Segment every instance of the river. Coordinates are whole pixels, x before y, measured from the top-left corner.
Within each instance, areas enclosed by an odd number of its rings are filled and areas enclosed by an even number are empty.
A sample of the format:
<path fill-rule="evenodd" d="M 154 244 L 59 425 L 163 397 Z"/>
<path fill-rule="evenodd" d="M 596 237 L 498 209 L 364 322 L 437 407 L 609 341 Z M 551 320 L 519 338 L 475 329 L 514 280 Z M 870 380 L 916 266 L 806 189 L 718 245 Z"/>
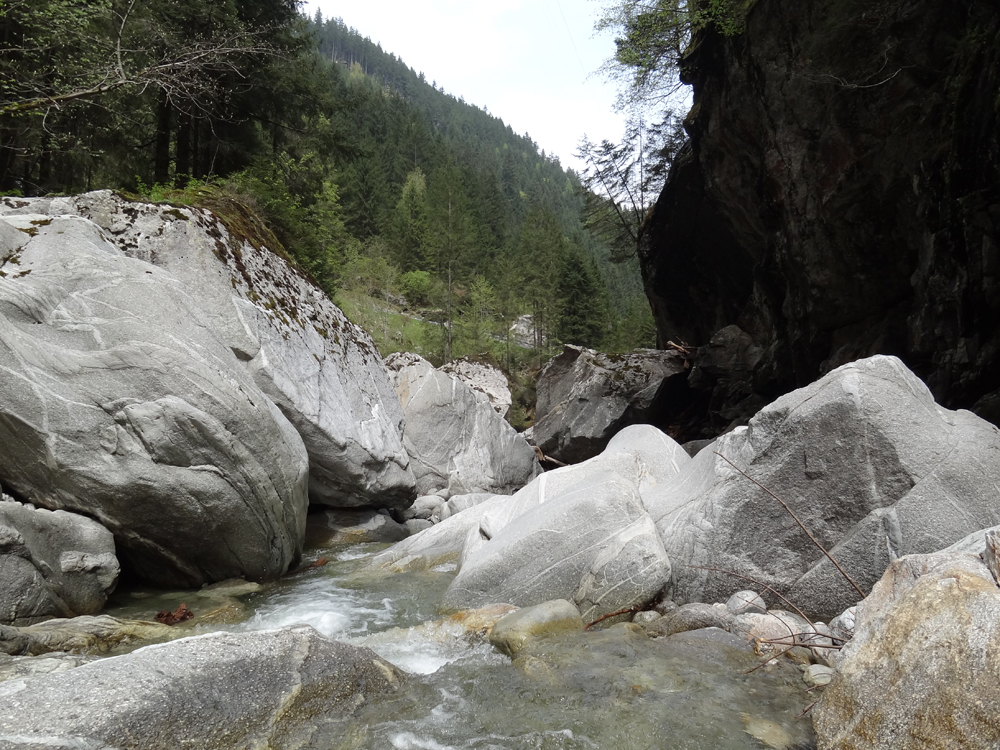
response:
<path fill-rule="evenodd" d="M 456 625 L 442 624 L 436 606 L 454 574 L 454 565 L 423 573 L 375 575 L 366 572 L 366 559 L 386 545 L 362 545 L 308 552 L 308 561 L 326 557 L 329 563 L 290 576 L 250 593 L 119 591 L 106 614 L 133 619 L 152 619 L 156 612 L 186 602 L 194 612 L 211 615 L 177 626 L 179 636 L 218 630 L 260 630 L 305 623 L 332 638 L 367 647 L 414 676 L 394 697 L 360 707 L 350 724 L 338 727 L 336 736 L 316 738 L 312 747 L 328 750 L 460 750 L 522 749 L 713 750 L 776 748 L 786 750 L 814 747 L 810 719 L 798 716 L 812 701 L 794 665 L 784 662 L 744 674 L 760 663 L 759 656 L 688 635 L 652 640 L 628 625 L 543 640 L 515 662 Z"/>

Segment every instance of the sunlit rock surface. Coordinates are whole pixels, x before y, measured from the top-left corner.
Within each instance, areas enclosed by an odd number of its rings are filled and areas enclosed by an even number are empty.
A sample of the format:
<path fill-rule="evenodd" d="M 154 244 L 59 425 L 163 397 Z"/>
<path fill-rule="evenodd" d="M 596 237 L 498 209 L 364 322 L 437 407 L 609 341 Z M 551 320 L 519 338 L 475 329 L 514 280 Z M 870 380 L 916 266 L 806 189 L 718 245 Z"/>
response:
<path fill-rule="evenodd" d="M 814 544 L 780 503 L 726 462 L 727 458 L 781 498 L 866 593 L 896 556 L 939 550 L 977 530 L 1000 523 L 1000 433 L 994 426 L 966 411 L 951 411 L 936 405 L 926 386 L 895 358 L 879 356 L 843 366 L 810 386 L 788 394 L 759 412 L 747 426 L 720 437 L 711 450 L 701 451 L 673 482 L 660 484 L 644 497 L 673 565 L 676 601 L 723 601 L 746 583 L 731 574 L 700 569 L 706 567 L 737 573 L 774 587 L 807 613 L 833 617 L 862 598 Z"/>
<path fill-rule="evenodd" d="M 206 322 L 245 365 L 256 384 L 277 405 L 299 433 L 309 455 L 310 501 L 337 506 L 405 506 L 413 497 L 413 480 L 402 444 L 402 412 L 379 355 L 368 335 L 351 323 L 314 283 L 261 242 L 265 231 L 234 203 L 228 224 L 206 210 L 125 201 L 106 190 L 70 198 L 8 199 L 0 203 L 0 213 L 76 214 L 93 220 L 120 252 L 168 271 L 202 310 Z"/>
<path fill-rule="evenodd" d="M 17 494 L 42 507 L 75 511 L 96 519 L 115 535 L 118 555 L 146 580 L 167 586 L 191 586 L 232 577 L 266 578 L 280 575 L 300 555 L 305 521 L 308 459 L 299 434 L 258 387 L 211 324 L 187 284 L 155 265 L 124 256 L 95 223 L 73 216 L 35 215 L 5 216 L 5 235 L 25 244 L 5 249 L 0 281 L 0 476 Z"/>
<path fill-rule="evenodd" d="M 486 395 L 469 387 L 458 378 L 436 369 L 428 362 L 415 354 L 391 354 L 386 361 L 392 371 L 396 389 L 405 417 L 404 445 L 410 457 L 418 495 L 440 494 L 446 496 L 474 493 L 508 494 L 520 488 L 541 471 L 534 452 L 524 439 L 492 407 Z"/>
<path fill-rule="evenodd" d="M 368 700 L 397 691 L 406 675 L 368 650 L 327 639 L 308 626 L 294 629 L 237 634 L 215 633 L 144 648 L 130 654 L 90 663 L 68 671 L 0 682 L 0 745 L 9 748 L 67 747 L 137 747 L 164 748 L 187 744 L 208 750 L 230 750 L 237 747 L 296 747 L 340 740 L 344 719 Z"/>

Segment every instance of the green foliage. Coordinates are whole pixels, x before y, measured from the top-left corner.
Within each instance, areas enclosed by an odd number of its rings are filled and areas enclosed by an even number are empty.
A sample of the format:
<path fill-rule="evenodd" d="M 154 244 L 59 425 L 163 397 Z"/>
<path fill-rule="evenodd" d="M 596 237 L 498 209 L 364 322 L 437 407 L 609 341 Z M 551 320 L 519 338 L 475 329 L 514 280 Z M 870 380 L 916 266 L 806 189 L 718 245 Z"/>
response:
<path fill-rule="evenodd" d="M 433 286 L 430 272 L 419 270 L 404 273 L 399 277 L 399 291 L 411 305 L 430 305 Z"/>
<path fill-rule="evenodd" d="M 608 75 L 625 83 L 625 89 L 619 101 L 623 107 L 633 104 L 668 101 L 680 89 L 679 66 L 695 32 L 713 29 L 729 37 L 744 31 L 746 15 L 756 0 L 619 0 L 612 5 L 605 7 L 596 26 L 597 30 L 610 30 L 616 33 L 616 54 L 604 68 Z"/>
<path fill-rule="evenodd" d="M 594 348 L 601 346 L 606 336 L 609 318 L 609 308 L 606 290 L 601 282 L 599 273 L 594 262 L 586 259 L 578 248 L 571 248 L 562 259 L 558 284 L 562 297 L 557 329 L 558 338 L 564 343 L 576 344 Z"/>

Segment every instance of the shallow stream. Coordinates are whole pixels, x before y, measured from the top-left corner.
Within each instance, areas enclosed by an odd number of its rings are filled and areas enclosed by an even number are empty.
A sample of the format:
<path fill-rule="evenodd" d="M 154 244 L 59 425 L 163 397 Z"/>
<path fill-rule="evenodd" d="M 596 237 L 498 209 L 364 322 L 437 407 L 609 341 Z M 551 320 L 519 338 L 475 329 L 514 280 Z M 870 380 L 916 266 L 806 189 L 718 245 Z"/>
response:
<path fill-rule="evenodd" d="M 344 735 L 317 739 L 313 747 L 326 750 L 515 749 L 573 750 L 598 748 L 637 750 L 668 748 L 706 750 L 814 747 L 810 719 L 797 716 L 813 701 L 793 664 L 786 663 L 744 674 L 761 662 L 756 655 L 721 644 L 685 635 L 651 641 L 634 626 L 619 625 L 608 629 L 546 639 L 513 662 L 456 625 L 420 625 L 441 619 L 436 607 L 455 572 L 447 566 L 431 572 L 373 576 L 363 573 L 366 558 L 385 545 L 360 545 L 355 547 L 311 551 L 309 560 L 325 557 L 329 562 L 249 593 L 237 589 L 176 593 L 125 591 L 117 594 L 106 614 L 129 619 L 152 619 L 158 610 L 175 609 L 183 600 L 199 617 L 177 626 L 179 636 L 218 630 L 259 630 L 304 623 L 333 638 L 368 647 L 415 676 L 396 696 L 361 707 Z"/>

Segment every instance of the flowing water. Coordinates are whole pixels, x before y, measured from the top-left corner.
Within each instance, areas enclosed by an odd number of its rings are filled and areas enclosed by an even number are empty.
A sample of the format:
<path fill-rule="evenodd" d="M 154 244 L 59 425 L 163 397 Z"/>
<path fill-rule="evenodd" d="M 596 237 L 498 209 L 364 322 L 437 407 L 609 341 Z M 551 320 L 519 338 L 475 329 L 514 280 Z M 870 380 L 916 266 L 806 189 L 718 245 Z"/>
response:
<path fill-rule="evenodd" d="M 178 635 L 218 630 L 258 630 L 305 623 L 334 638 L 369 648 L 414 676 L 396 695 L 362 706 L 350 727 L 335 737 L 317 738 L 314 747 L 332 750 L 587 749 L 641 750 L 667 748 L 707 750 L 813 747 L 810 719 L 795 717 L 813 701 L 791 663 L 743 674 L 759 663 L 755 656 L 718 643 L 687 636 L 650 640 L 634 626 L 619 625 L 605 630 L 544 639 L 513 662 L 455 624 L 425 625 L 440 618 L 436 607 L 455 572 L 452 565 L 431 572 L 373 576 L 363 573 L 365 559 L 383 546 L 363 545 L 337 550 L 314 550 L 310 559 L 326 556 L 330 563 L 291 576 L 251 593 L 234 590 L 177 593 L 121 592 L 106 613 L 120 617 L 150 620 L 158 610 L 173 609 L 182 601 L 202 617 L 178 627 Z"/>

